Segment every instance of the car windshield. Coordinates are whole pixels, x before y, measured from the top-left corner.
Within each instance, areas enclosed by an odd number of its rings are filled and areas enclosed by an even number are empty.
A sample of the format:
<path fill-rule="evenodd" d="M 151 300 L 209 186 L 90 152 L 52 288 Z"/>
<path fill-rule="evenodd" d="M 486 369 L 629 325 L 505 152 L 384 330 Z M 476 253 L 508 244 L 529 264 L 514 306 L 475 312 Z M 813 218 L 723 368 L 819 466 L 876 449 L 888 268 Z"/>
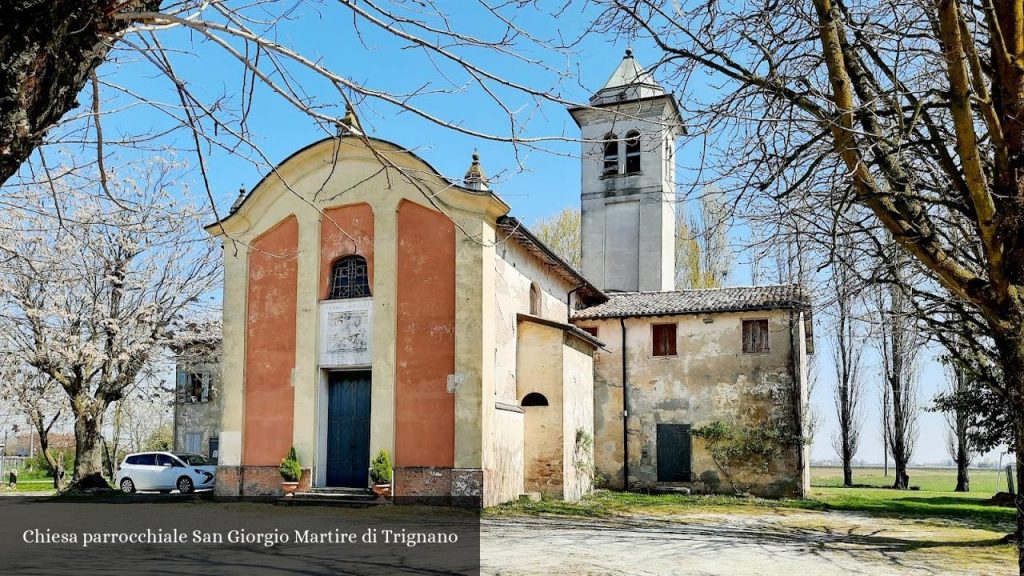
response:
<path fill-rule="evenodd" d="M 189 465 L 198 466 L 207 465 L 211 464 L 211 461 L 203 455 L 191 453 L 186 453 L 182 454 L 174 454 L 180 459 Z"/>

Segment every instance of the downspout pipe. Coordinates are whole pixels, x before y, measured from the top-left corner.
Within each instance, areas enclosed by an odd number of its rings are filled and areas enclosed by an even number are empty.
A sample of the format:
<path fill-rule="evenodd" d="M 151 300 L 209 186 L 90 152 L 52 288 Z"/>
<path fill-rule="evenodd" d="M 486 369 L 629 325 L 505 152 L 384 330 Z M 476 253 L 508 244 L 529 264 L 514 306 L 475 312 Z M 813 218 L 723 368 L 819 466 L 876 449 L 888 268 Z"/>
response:
<path fill-rule="evenodd" d="M 627 367 L 626 329 L 624 317 L 620 317 L 621 339 L 621 355 L 622 361 L 621 370 L 623 413 L 623 460 L 624 482 L 623 489 L 629 491 L 629 462 L 628 433 L 629 411 L 628 376 Z"/>

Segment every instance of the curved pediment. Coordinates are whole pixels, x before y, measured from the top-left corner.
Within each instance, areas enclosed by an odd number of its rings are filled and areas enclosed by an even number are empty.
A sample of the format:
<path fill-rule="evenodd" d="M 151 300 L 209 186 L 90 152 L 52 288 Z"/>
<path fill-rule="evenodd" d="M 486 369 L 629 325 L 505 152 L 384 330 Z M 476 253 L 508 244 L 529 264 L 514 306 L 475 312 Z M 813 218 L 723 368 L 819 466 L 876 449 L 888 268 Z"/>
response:
<path fill-rule="evenodd" d="M 298 150 L 272 169 L 240 202 L 236 202 L 230 214 L 207 226 L 205 230 L 214 235 L 252 231 L 258 233 L 265 216 L 272 206 L 283 203 L 294 204 L 294 210 L 323 210 L 330 207 L 360 201 L 368 202 L 408 199 L 442 211 L 460 211 L 485 215 L 493 220 L 507 213 L 510 207 L 491 191 L 470 189 L 450 180 L 413 152 L 388 141 L 376 138 L 349 134 L 323 139 Z"/>

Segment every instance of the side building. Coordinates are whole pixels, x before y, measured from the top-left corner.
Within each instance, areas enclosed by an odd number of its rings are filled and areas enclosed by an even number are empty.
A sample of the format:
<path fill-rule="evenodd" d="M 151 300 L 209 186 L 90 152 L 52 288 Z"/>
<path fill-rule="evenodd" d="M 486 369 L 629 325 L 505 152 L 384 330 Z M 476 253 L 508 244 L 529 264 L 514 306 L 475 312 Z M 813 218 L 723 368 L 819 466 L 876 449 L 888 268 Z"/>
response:
<path fill-rule="evenodd" d="M 804 495 L 809 488 L 809 447 L 806 443 L 807 354 L 812 351 L 809 303 L 798 285 L 779 285 L 678 291 L 614 293 L 606 303 L 574 311 L 573 322 L 607 344 L 595 359 L 595 454 L 597 471 L 610 488 L 657 489 L 679 486 L 707 492 L 748 492 L 771 497 Z M 727 458 L 729 450 L 743 443 L 750 453 L 738 452 Z"/>
<path fill-rule="evenodd" d="M 220 446 L 221 399 L 221 337 L 219 328 L 206 326 L 199 330 L 189 330 L 186 335 L 174 339 L 172 348 L 175 358 L 175 384 L 173 432 L 173 446 L 175 451 L 204 454 L 216 462 L 219 456 Z"/>

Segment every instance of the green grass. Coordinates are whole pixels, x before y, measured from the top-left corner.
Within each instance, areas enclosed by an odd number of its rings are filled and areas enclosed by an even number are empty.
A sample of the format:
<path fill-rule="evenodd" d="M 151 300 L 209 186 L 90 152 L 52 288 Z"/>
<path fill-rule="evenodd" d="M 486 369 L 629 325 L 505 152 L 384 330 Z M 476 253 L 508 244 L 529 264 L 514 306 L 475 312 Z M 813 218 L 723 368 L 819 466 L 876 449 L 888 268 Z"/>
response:
<path fill-rule="evenodd" d="M 952 469 L 930 468 L 911 468 L 909 472 L 911 486 L 919 486 L 921 491 L 936 492 L 950 492 L 956 487 L 956 471 Z M 1003 472 L 990 469 L 969 471 L 971 492 L 967 493 L 968 497 L 989 498 L 997 490 L 997 484 L 1000 490 L 1006 490 L 1006 478 Z M 883 468 L 854 468 L 853 480 L 856 485 L 867 485 L 881 487 L 891 486 L 894 478 L 891 467 L 887 476 L 883 475 Z M 812 467 L 812 487 L 841 487 L 843 474 L 841 467 Z"/>
<path fill-rule="evenodd" d="M 984 502 L 993 493 L 996 475 L 994 471 L 973 472 L 971 493 L 956 493 L 947 490 L 955 486 L 955 470 L 911 470 L 911 484 L 920 486 L 922 490 L 906 491 L 869 487 L 841 488 L 841 469 L 813 468 L 812 473 L 812 489 L 809 498 L 773 500 L 752 497 L 656 495 L 599 491 L 578 502 L 571 503 L 558 500 L 509 503 L 490 510 L 488 514 L 551 514 L 596 517 L 638 513 L 647 514 L 692 514 L 709 512 L 732 513 L 751 513 L 792 510 L 844 511 L 917 522 L 952 525 L 1003 532 L 1012 531 L 1015 519 L 1013 508 L 990 505 Z M 880 470 L 864 469 L 855 472 L 855 481 L 885 486 L 889 483 Z"/>

